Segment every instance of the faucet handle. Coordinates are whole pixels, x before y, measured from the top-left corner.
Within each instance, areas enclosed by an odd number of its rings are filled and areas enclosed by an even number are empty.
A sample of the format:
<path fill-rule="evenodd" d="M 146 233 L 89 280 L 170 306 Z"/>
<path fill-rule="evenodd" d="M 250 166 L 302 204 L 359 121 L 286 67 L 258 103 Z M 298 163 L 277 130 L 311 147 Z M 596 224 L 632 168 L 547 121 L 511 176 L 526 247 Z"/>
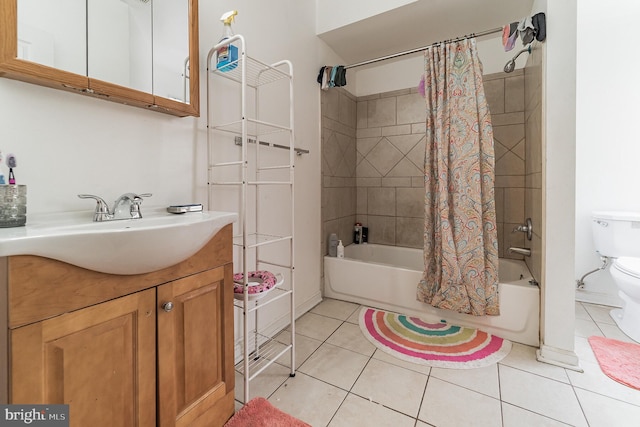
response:
<path fill-rule="evenodd" d="M 94 214 L 94 221 L 102 221 L 109 218 L 112 215 L 107 204 L 101 197 L 95 195 L 85 194 L 78 194 L 78 197 L 82 199 L 92 199 L 96 200 L 96 206 Z"/>
<path fill-rule="evenodd" d="M 153 193 L 144 193 L 140 194 L 135 194 L 131 202 L 130 209 L 130 213 L 132 218 L 137 219 L 142 218 L 142 215 L 140 210 L 140 206 L 143 200 L 142 198 L 145 197 L 151 197 Z"/>

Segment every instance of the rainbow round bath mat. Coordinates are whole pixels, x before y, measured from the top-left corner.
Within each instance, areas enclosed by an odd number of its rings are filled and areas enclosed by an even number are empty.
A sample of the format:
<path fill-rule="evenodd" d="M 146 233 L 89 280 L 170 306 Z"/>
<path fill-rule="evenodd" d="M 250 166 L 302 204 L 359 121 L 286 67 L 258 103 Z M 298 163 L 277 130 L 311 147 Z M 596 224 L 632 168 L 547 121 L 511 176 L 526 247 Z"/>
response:
<path fill-rule="evenodd" d="M 477 329 L 455 326 L 445 323 L 428 323 L 416 317 L 411 317 L 381 310 L 363 307 L 360 313 L 360 326 L 363 333 L 376 347 L 389 354 L 405 361 L 443 368 L 467 369 L 485 367 L 497 362 L 504 358 L 511 351 L 511 342 Z"/>

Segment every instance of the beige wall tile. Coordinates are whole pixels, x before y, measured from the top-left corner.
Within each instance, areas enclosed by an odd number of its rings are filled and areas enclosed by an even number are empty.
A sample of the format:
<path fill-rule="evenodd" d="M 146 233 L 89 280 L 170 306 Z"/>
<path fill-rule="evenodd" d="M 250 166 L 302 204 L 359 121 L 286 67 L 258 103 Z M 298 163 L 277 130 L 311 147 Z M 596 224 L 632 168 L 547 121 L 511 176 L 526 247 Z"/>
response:
<path fill-rule="evenodd" d="M 424 173 L 424 162 L 425 156 L 426 138 L 424 135 L 414 147 L 407 155 L 407 158 L 421 171 L 421 175 L 425 174 Z"/>
<path fill-rule="evenodd" d="M 411 125 L 412 129 L 412 133 L 423 134 L 423 135 L 426 134 L 426 117 L 424 122 L 416 123 L 415 123 Z"/>
<path fill-rule="evenodd" d="M 422 175 L 418 177 L 413 177 L 411 178 L 412 182 L 412 187 L 418 187 L 424 189 L 424 176 Z"/>
<path fill-rule="evenodd" d="M 524 74 L 519 76 L 509 77 L 505 79 L 505 113 L 524 111 Z"/>
<path fill-rule="evenodd" d="M 340 93 L 337 91 L 322 91 L 322 106 L 323 114 L 327 117 L 335 121 L 339 121 L 340 113 Z"/>
<path fill-rule="evenodd" d="M 514 113 L 496 114 L 493 113 L 491 114 L 493 126 L 498 126 L 514 124 L 519 124 L 524 123 L 524 112 L 518 112 Z"/>
<path fill-rule="evenodd" d="M 494 139 L 498 140 L 502 144 L 507 148 L 511 149 L 521 141 L 525 138 L 525 128 L 524 123 L 514 125 L 494 126 L 493 131 Z"/>
<path fill-rule="evenodd" d="M 341 91 L 339 101 L 339 120 L 341 123 L 352 127 L 357 119 L 357 103 L 353 100 L 348 97 L 343 91 Z"/>
<path fill-rule="evenodd" d="M 402 158 L 403 154 L 384 137 L 366 156 L 366 158 L 383 176 L 387 175 Z"/>
<path fill-rule="evenodd" d="M 362 214 L 367 214 L 368 209 L 367 207 L 368 193 L 368 189 L 363 187 L 359 188 L 357 188 L 357 194 L 356 213 L 357 215 Z"/>
<path fill-rule="evenodd" d="M 356 128 L 358 129 L 367 128 L 368 124 L 368 101 L 357 101 L 357 113 Z"/>
<path fill-rule="evenodd" d="M 496 161 L 495 170 L 496 176 L 511 175 L 519 175 L 524 176 L 525 172 L 525 161 L 520 158 L 511 152 L 507 152 L 503 157 Z"/>
<path fill-rule="evenodd" d="M 417 134 L 410 134 L 408 135 L 392 136 L 388 136 L 387 139 L 397 148 L 404 154 L 409 153 L 424 136 Z"/>
<path fill-rule="evenodd" d="M 404 135 L 411 134 L 411 125 L 407 124 L 403 125 L 391 126 L 389 126 L 381 128 L 382 134 L 382 136 L 399 135 Z"/>
<path fill-rule="evenodd" d="M 423 171 L 417 167 L 406 157 L 399 161 L 397 165 L 385 176 L 388 177 L 403 177 L 424 176 Z"/>
<path fill-rule="evenodd" d="M 424 98 L 418 93 L 414 93 L 406 95 L 397 96 L 397 124 L 408 124 L 426 121 L 426 106 Z"/>
<path fill-rule="evenodd" d="M 396 188 L 396 215 L 399 217 L 424 218 L 424 191 L 420 188 Z"/>
<path fill-rule="evenodd" d="M 369 153 L 382 139 L 381 137 L 373 137 L 369 138 L 363 137 L 358 137 L 356 143 L 357 151 L 364 156 L 368 155 Z"/>
<path fill-rule="evenodd" d="M 368 101 L 368 126 L 371 127 L 387 126 L 396 125 L 396 100 L 395 96 L 390 98 L 384 98 Z"/>
<path fill-rule="evenodd" d="M 495 188 L 494 195 L 495 199 L 496 219 L 497 223 L 504 223 L 504 212 L 505 200 L 504 193 L 505 189 L 501 188 Z"/>
<path fill-rule="evenodd" d="M 362 224 L 367 226 L 369 230 L 369 243 L 392 245 L 396 245 L 396 237 L 395 226 L 396 218 L 393 216 L 381 216 L 369 215 L 367 222 Z"/>
<path fill-rule="evenodd" d="M 525 186 L 525 179 L 524 175 L 500 176 L 496 175 L 495 180 L 495 188 L 519 187 L 524 188 Z"/>
<path fill-rule="evenodd" d="M 493 114 L 499 114 L 504 113 L 505 109 L 504 108 L 505 106 L 504 102 L 505 92 L 504 79 L 498 79 L 494 80 L 484 81 L 484 89 L 486 98 L 489 105 L 490 112 Z"/>
<path fill-rule="evenodd" d="M 368 190 L 368 208 L 367 213 L 370 215 L 379 215 L 396 216 L 395 208 L 396 202 L 395 188 L 371 187 Z"/>
<path fill-rule="evenodd" d="M 360 178 L 382 177 L 381 174 L 366 160 L 368 159 L 364 159 L 357 165 L 356 172 L 356 176 Z"/>
<path fill-rule="evenodd" d="M 407 218 L 399 216 L 396 219 L 396 245 L 400 246 L 424 249 L 424 242 L 423 238 L 424 234 L 424 219 L 420 218 Z"/>
<path fill-rule="evenodd" d="M 411 177 L 383 177 L 382 180 L 382 187 L 404 187 L 408 188 L 412 187 L 412 181 Z"/>
<path fill-rule="evenodd" d="M 504 223 L 517 223 L 524 224 L 525 220 L 525 189 L 521 188 L 507 188 L 503 190 L 504 192 Z"/>
<path fill-rule="evenodd" d="M 379 127 L 370 127 L 372 128 L 367 128 L 357 129 L 356 136 L 358 139 L 363 138 L 381 137 L 382 135 L 381 128 Z"/>
<path fill-rule="evenodd" d="M 381 185 L 381 178 L 363 178 L 357 177 L 356 182 L 357 187 L 380 187 Z"/>

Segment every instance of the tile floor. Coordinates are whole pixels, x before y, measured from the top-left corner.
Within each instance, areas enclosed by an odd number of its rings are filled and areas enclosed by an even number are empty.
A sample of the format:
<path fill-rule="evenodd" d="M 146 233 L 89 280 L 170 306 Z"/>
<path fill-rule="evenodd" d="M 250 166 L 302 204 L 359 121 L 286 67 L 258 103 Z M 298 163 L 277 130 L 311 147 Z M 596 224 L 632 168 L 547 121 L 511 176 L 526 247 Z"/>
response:
<path fill-rule="evenodd" d="M 298 369 L 295 378 L 289 378 L 288 354 L 281 358 L 251 382 L 251 397 L 264 396 L 275 406 L 315 426 L 345 427 L 372 426 L 415 427 L 503 426 L 508 427 L 574 426 L 609 427 L 640 426 L 640 392 L 613 381 L 602 373 L 588 343 L 588 336 L 596 335 L 630 341 L 617 327 L 608 314 L 608 307 L 576 302 L 575 349 L 580 358 L 584 374 L 535 361 L 535 348 L 515 343 L 509 355 L 498 364 L 485 368 L 462 370 L 433 368 L 401 361 L 378 350 L 361 334 L 358 324 L 359 305 L 337 300 L 327 299 L 299 319 L 296 324 L 296 356 Z M 242 377 L 236 375 L 236 408 L 240 408 L 243 391 Z M 282 331 L 277 338 L 286 344 L 290 338 L 290 332 Z"/>

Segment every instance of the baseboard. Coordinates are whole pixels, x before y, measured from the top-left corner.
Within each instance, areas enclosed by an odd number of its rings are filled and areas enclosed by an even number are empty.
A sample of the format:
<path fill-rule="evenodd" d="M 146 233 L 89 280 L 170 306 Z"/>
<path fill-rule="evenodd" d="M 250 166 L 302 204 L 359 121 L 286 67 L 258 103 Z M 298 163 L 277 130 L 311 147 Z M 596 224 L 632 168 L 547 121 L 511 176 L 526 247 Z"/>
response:
<path fill-rule="evenodd" d="M 608 306 L 615 307 L 622 307 L 622 302 L 617 294 L 604 293 L 600 292 L 596 292 L 585 289 L 577 289 L 575 297 L 576 301 L 588 303 Z"/>
<path fill-rule="evenodd" d="M 575 352 L 561 349 L 542 344 L 539 350 L 536 351 L 536 357 L 538 361 L 561 367 L 579 372 L 583 372 L 583 368 L 581 367 L 579 358 Z"/>

